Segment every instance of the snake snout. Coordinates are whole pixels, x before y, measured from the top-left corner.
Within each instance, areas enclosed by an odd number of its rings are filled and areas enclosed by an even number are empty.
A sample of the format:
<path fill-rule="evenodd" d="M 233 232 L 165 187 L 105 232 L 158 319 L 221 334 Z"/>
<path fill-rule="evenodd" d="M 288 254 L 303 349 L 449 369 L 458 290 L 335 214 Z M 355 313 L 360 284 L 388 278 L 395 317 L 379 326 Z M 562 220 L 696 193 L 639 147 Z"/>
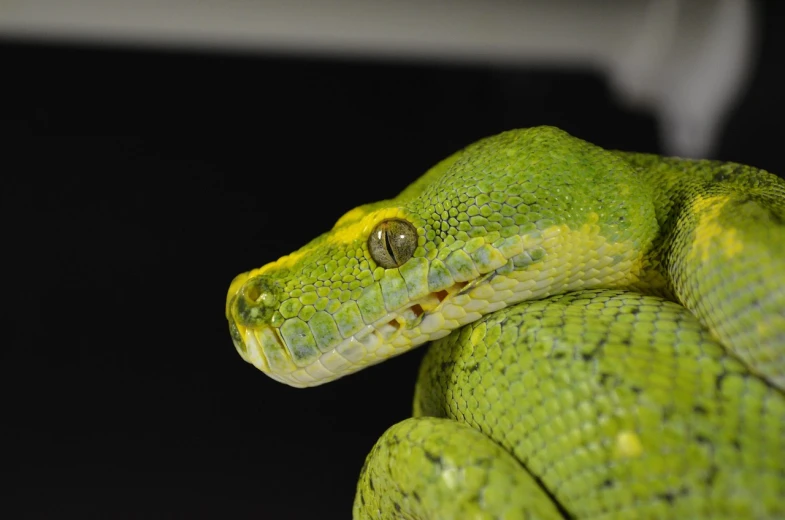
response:
<path fill-rule="evenodd" d="M 232 281 L 227 295 L 226 314 L 233 343 L 241 357 L 275 379 L 281 380 L 276 374 L 280 369 L 282 364 L 287 367 L 282 371 L 287 372 L 292 358 L 275 327 L 271 326 L 275 312 L 279 309 L 282 289 L 271 277 L 264 275 L 255 275 L 251 272 L 239 275 Z"/>
<path fill-rule="evenodd" d="M 261 275 L 250 277 L 246 274 L 238 276 L 232 283 L 227 298 L 227 319 L 236 321 L 237 325 L 248 328 L 257 329 L 270 324 L 273 315 L 279 305 L 281 288 L 271 278 Z"/>

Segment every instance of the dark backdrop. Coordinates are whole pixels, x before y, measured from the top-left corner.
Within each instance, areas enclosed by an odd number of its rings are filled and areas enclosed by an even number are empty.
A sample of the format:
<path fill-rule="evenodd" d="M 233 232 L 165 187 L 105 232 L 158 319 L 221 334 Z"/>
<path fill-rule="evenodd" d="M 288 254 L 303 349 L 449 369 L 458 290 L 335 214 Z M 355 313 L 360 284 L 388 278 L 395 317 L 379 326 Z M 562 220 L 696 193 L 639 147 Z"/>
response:
<path fill-rule="evenodd" d="M 234 275 L 284 255 L 330 227 L 343 212 L 361 203 L 392 196 L 436 161 L 478 138 L 515 127 L 552 124 L 605 147 L 658 152 L 654 118 L 619 109 L 599 75 L 569 71 L 238 55 L 25 45 L 7 42 L 0 46 L 0 98 L 3 300 L 0 376 L 3 487 L 0 509 L 31 517 L 348 518 L 358 471 L 373 442 L 388 426 L 408 416 L 420 350 L 323 387 L 301 391 L 274 382 L 240 359 L 231 344 L 223 313 L 226 290 Z M 782 17 L 769 8 L 755 80 L 723 134 L 719 157 L 785 173 L 785 82 L 779 74 L 783 48 Z"/>

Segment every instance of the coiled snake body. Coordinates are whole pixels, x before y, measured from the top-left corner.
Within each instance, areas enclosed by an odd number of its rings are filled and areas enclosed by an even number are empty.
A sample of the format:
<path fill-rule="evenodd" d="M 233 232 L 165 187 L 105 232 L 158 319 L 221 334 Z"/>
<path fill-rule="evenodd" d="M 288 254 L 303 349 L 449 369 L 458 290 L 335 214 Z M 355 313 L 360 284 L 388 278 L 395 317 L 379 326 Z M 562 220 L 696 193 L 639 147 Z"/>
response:
<path fill-rule="evenodd" d="M 277 380 L 298 387 L 319 385 L 433 340 L 423 363 L 415 393 L 414 417 L 391 427 L 372 449 L 362 470 L 354 505 L 354 518 L 785 518 L 785 182 L 767 172 L 739 164 L 689 160 L 604 150 L 549 126 L 510 131 L 482 140 L 440 162 L 394 199 L 360 206 L 346 213 L 331 230 L 288 256 L 237 277 L 229 289 L 226 311 L 234 344 L 243 358 Z"/>

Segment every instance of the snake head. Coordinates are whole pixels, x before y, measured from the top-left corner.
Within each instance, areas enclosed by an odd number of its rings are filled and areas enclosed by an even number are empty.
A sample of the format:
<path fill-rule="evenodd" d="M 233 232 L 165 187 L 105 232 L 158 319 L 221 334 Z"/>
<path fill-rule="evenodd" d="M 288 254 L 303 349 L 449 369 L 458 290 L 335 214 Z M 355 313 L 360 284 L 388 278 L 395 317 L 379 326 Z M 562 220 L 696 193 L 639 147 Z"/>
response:
<path fill-rule="evenodd" d="M 262 267 L 237 276 L 231 284 L 227 296 L 226 313 L 233 342 L 240 356 L 276 380 L 297 387 L 314 386 L 337 378 L 405 351 L 430 339 L 421 332 L 425 310 L 433 310 L 448 294 L 445 284 L 458 287 L 443 264 L 429 275 L 429 262 L 418 248 L 425 231 L 418 216 L 408 214 L 402 207 L 383 202 L 357 208 L 344 215 L 331 230 L 294 253 Z M 440 320 L 432 328 L 444 336 L 448 331 Z"/>
<path fill-rule="evenodd" d="M 656 224 L 646 190 L 636 184 L 632 167 L 619 157 L 550 127 L 511 131 L 480 141 L 440 162 L 393 199 L 364 205 L 347 212 L 331 229 L 293 253 L 235 278 L 228 291 L 226 312 L 235 346 L 243 358 L 276 380 L 298 387 L 320 385 L 384 360 L 435 339 L 510 304 L 579 288 L 623 286 L 634 278 L 634 270 L 640 266 L 643 249 L 651 242 Z"/>

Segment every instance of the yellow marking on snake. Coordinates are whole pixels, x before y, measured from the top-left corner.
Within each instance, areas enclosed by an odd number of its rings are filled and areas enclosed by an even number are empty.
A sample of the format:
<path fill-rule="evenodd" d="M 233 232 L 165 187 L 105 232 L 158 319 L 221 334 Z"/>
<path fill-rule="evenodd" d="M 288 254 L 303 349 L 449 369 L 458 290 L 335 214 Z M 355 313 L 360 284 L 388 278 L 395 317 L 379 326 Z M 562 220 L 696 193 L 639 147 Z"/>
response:
<path fill-rule="evenodd" d="M 635 432 L 629 431 L 620 431 L 616 437 L 615 447 L 617 456 L 624 458 L 632 458 L 641 456 L 643 452 L 643 447 L 640 439 Z"/>
<path fill-rule="evenodd" d="M 405 213 L 398 208 L 386 208 L 388 209 L 374 211 L 364 214 L 364 211 L 350 211 L 339 219 L 327 239 L 327 244 L 338 245 L 352 244 L 359 240 L 365 239 L 376 224 L 384 220 L 405 217 Z"/>
<path fill-rule="evenodd" d="M 724 195 L 720 196 L 698 197 L 693 207 L 699 216 L 699 222 L 695 231 L 695 243 L 694 254 L 700 254 L 702 262 L 708 261 L 714 250 L 712 242 L 717 240 L 721 247 L 721 252 L 730 259 L 744 251 L 744 244 L 738 239 L 736 228 L 723 228 L 717 220 L 731 197 Z"/>

